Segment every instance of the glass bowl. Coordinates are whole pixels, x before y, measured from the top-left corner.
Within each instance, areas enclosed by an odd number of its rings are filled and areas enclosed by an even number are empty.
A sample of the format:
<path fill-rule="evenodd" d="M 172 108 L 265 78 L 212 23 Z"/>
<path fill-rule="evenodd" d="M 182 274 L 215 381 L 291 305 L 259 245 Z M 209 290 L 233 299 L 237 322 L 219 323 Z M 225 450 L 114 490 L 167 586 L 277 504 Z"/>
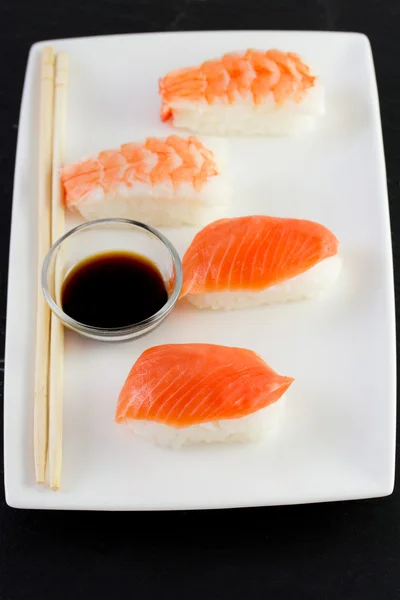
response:
<path fill-rule="evenodd" d="M 87 222 L 72 229 L 58 240 L 52 247 L 44 260 L 41 276 L 41 285 L 46 300 L 54 314 L 67 327 L 87 337 L 103 341 L 120 341 L 143 336 L 158 326 L 166 318 L 178 299 L 182 285 L 182 265 L 177 251 L 168 239 L 155 229 L 142 223 L 127 219 L 109 218 Z M 168 300 L 160 310 L 148 318 L 134 324 L 116 328 L 101 328 L 82 323 L 72 318 L 63 311 L 61 297 L 63 283 L 70 272 L 78 263 L 100 253 L 116 251 L 129 252 L 141 255 L 154 263 L 162 275 L 168 295 Z"/>

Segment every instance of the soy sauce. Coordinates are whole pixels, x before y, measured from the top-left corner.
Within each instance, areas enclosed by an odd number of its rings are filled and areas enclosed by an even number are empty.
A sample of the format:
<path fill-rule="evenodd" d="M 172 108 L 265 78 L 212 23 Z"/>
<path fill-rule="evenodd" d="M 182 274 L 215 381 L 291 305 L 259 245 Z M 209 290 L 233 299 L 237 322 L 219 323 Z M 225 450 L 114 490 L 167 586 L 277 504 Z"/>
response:
<path fill-rule="evenodd" d="M 76 265 L 68 275 L 64 283 L 62 291 L 62 306 L 65 313 L 81 323 L 101 328 L 116 328 L 135 324 L 153 315 L 164 306 L 168 299 L 168 294 L 162 276 L 155 264 L 142 256 L 127 252 L 117 251 L 94 255 Z"/>

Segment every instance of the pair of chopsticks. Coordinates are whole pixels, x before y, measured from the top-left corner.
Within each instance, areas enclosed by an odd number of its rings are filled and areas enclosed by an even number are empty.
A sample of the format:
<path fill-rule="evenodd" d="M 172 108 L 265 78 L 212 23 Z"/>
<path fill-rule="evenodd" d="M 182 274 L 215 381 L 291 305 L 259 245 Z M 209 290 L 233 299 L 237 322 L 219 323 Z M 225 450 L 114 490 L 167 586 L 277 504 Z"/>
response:
<path fill-rule="evenodd" d="M 41 291 L 40 280 L 43 261 L 52 244 L 64 233 L 64 208 L 59 169 L 64 157 L 67 97 L 68 65 L 68 54 L 61 52 L 55 55 L 53 48 L 47 46 L 43 50 L 41 64 L 40 89 L 38 205 L 38 266 L 34 394 L 34 455 L 36 483 L 46 482 L 46 465 L 48 460 L 50 489 L 57 490 L 60 486 L 62 459 L 62 418 L 64 343 L 63 326 L 50 310 Z M 55 294 L 59 294 L 61 286 L 60 267 L 56 265 L 54 278 Z"/>

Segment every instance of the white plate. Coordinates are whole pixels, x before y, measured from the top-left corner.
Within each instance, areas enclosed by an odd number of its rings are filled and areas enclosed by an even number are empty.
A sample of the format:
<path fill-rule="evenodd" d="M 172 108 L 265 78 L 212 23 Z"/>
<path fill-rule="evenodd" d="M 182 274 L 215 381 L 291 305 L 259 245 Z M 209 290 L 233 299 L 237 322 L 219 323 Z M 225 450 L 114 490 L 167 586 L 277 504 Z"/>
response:
<path fill-rule="evenodd" d="M 376 497 L 391 494 L 394 478 L 395 420 L 395 328 L 392 259 L 384 159 L 376 83 L 369 41 L 362 34 L 252 31 L 129 35 L 54 41 L 55 49 L 68 51 L 71 61 L 67 160 L 151 135 L 164 135 L 171 129 L 159 120 L 158 78 L 172 68 L 199 62 L 235 49 L 276 47 L 302 53 L 324 81 L 327 95 L 327 113 L 315 132 L 299 139 L 230 139 L 230 172 L 235 191 L 231 215 L 258 213 L 305 218 L 322 222 L 339 236 L 344 266 L 340 282 L 333 294 L 325 300 L 228 313 L 198 311 L 182 303 L 159 329 L 143 339 L 119 345 L 95 343 L 68 332 L 66 338 L 64 448 L 62 488 L 57 494 L 34 484 L 32 445 L 32 399 L 34 354 L 37 121 L 39 66 L 42 43 L 33 46 L 29 58 L 20 119 L 13 206 L 7 329 L 5 409 L 5 477 L 7 502 L 14 507 L 80 509 L 184 509 L 286 504 Z M 278 434 L 257 445 L 215 445 L 179 451 L 159 449 L 133 437 L 127 429 L 113 422 L 118 393 L 131 366 L 145 347 L 168 342 L 207 342 L 248 347 L 260 353 L 277 372 L 297 378 L 288 393 L 285 417 Z M 194 229 L 164 230 L 182 253 L 194 234 Z"/>

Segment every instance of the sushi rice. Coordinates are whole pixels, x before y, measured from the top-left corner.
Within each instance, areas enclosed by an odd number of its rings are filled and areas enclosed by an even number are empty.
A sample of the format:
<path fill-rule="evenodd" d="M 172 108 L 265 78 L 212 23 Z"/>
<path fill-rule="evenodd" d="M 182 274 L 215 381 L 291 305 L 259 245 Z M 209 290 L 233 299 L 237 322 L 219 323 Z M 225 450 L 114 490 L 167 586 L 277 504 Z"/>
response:
<path fill-rule="evenodd" d="M 188 301 L 199 308 L 220 309 L 229 310 L 249 308 L 264 305 L 311 299 L 325 296 L 331 289 L 337 281 L 341 270 L 342 262 L 340 255 L 336 255 L 321 261 L 303 273 L 280 283 L 269 287 L 261 291 L 235 291 L 213 292 L 187 295 Z"/>
<path fill-rule="evenodd" d="M 229 191 L 224 182 L 217 180 L 208 183 L 201 191 L 197 192 L 188 184 L 181 185 L 179 189 L 175 189 L 169 181 L 162 185 L 150 187 L 145 184 L 139 183 L 132 188 L 121 184 L 115 192 L 105 194 L 102 189 L 98 189 L 76 208 L 86 221 L 114 217 L 131 219 L 145 223 L 154 227 L 173 227 L 183 225 L 192 225 L 201 226 L 223 215 L 228 205 Z"/>
<path fill-rule="evenodd" d="M 286 398 L 284 394 L 277 402 L 244 417 L 233 419 L 226 419 L 198 424 L 180 428 L 172 427 L 163 423 L 152 421 L 132 419 L 125 421 L 129 428 L 138 436 L 158 446 L 179 449 L 183 446 L 208 443 L 258 442 L 277 431 L 283 415 Z"/>
<path fill-rule="evenodd" d="M 173 112 L 174 127 L 206 135 L 259 135 L 278 136 L 300 135 L 314 129 L 316 122 L 316 118 L 324 114 L 324 90 L 320 83 L 313 87 L 300 105 L 289 100 L 282 106 L 277 106 L 271 96 L 262 104 L 255 105 L 250 99 L 239 98 L 234 104 L 228 105 L 217 101 L 211 105 L 204 102 L 171 102 L 170 105 Z"/>

